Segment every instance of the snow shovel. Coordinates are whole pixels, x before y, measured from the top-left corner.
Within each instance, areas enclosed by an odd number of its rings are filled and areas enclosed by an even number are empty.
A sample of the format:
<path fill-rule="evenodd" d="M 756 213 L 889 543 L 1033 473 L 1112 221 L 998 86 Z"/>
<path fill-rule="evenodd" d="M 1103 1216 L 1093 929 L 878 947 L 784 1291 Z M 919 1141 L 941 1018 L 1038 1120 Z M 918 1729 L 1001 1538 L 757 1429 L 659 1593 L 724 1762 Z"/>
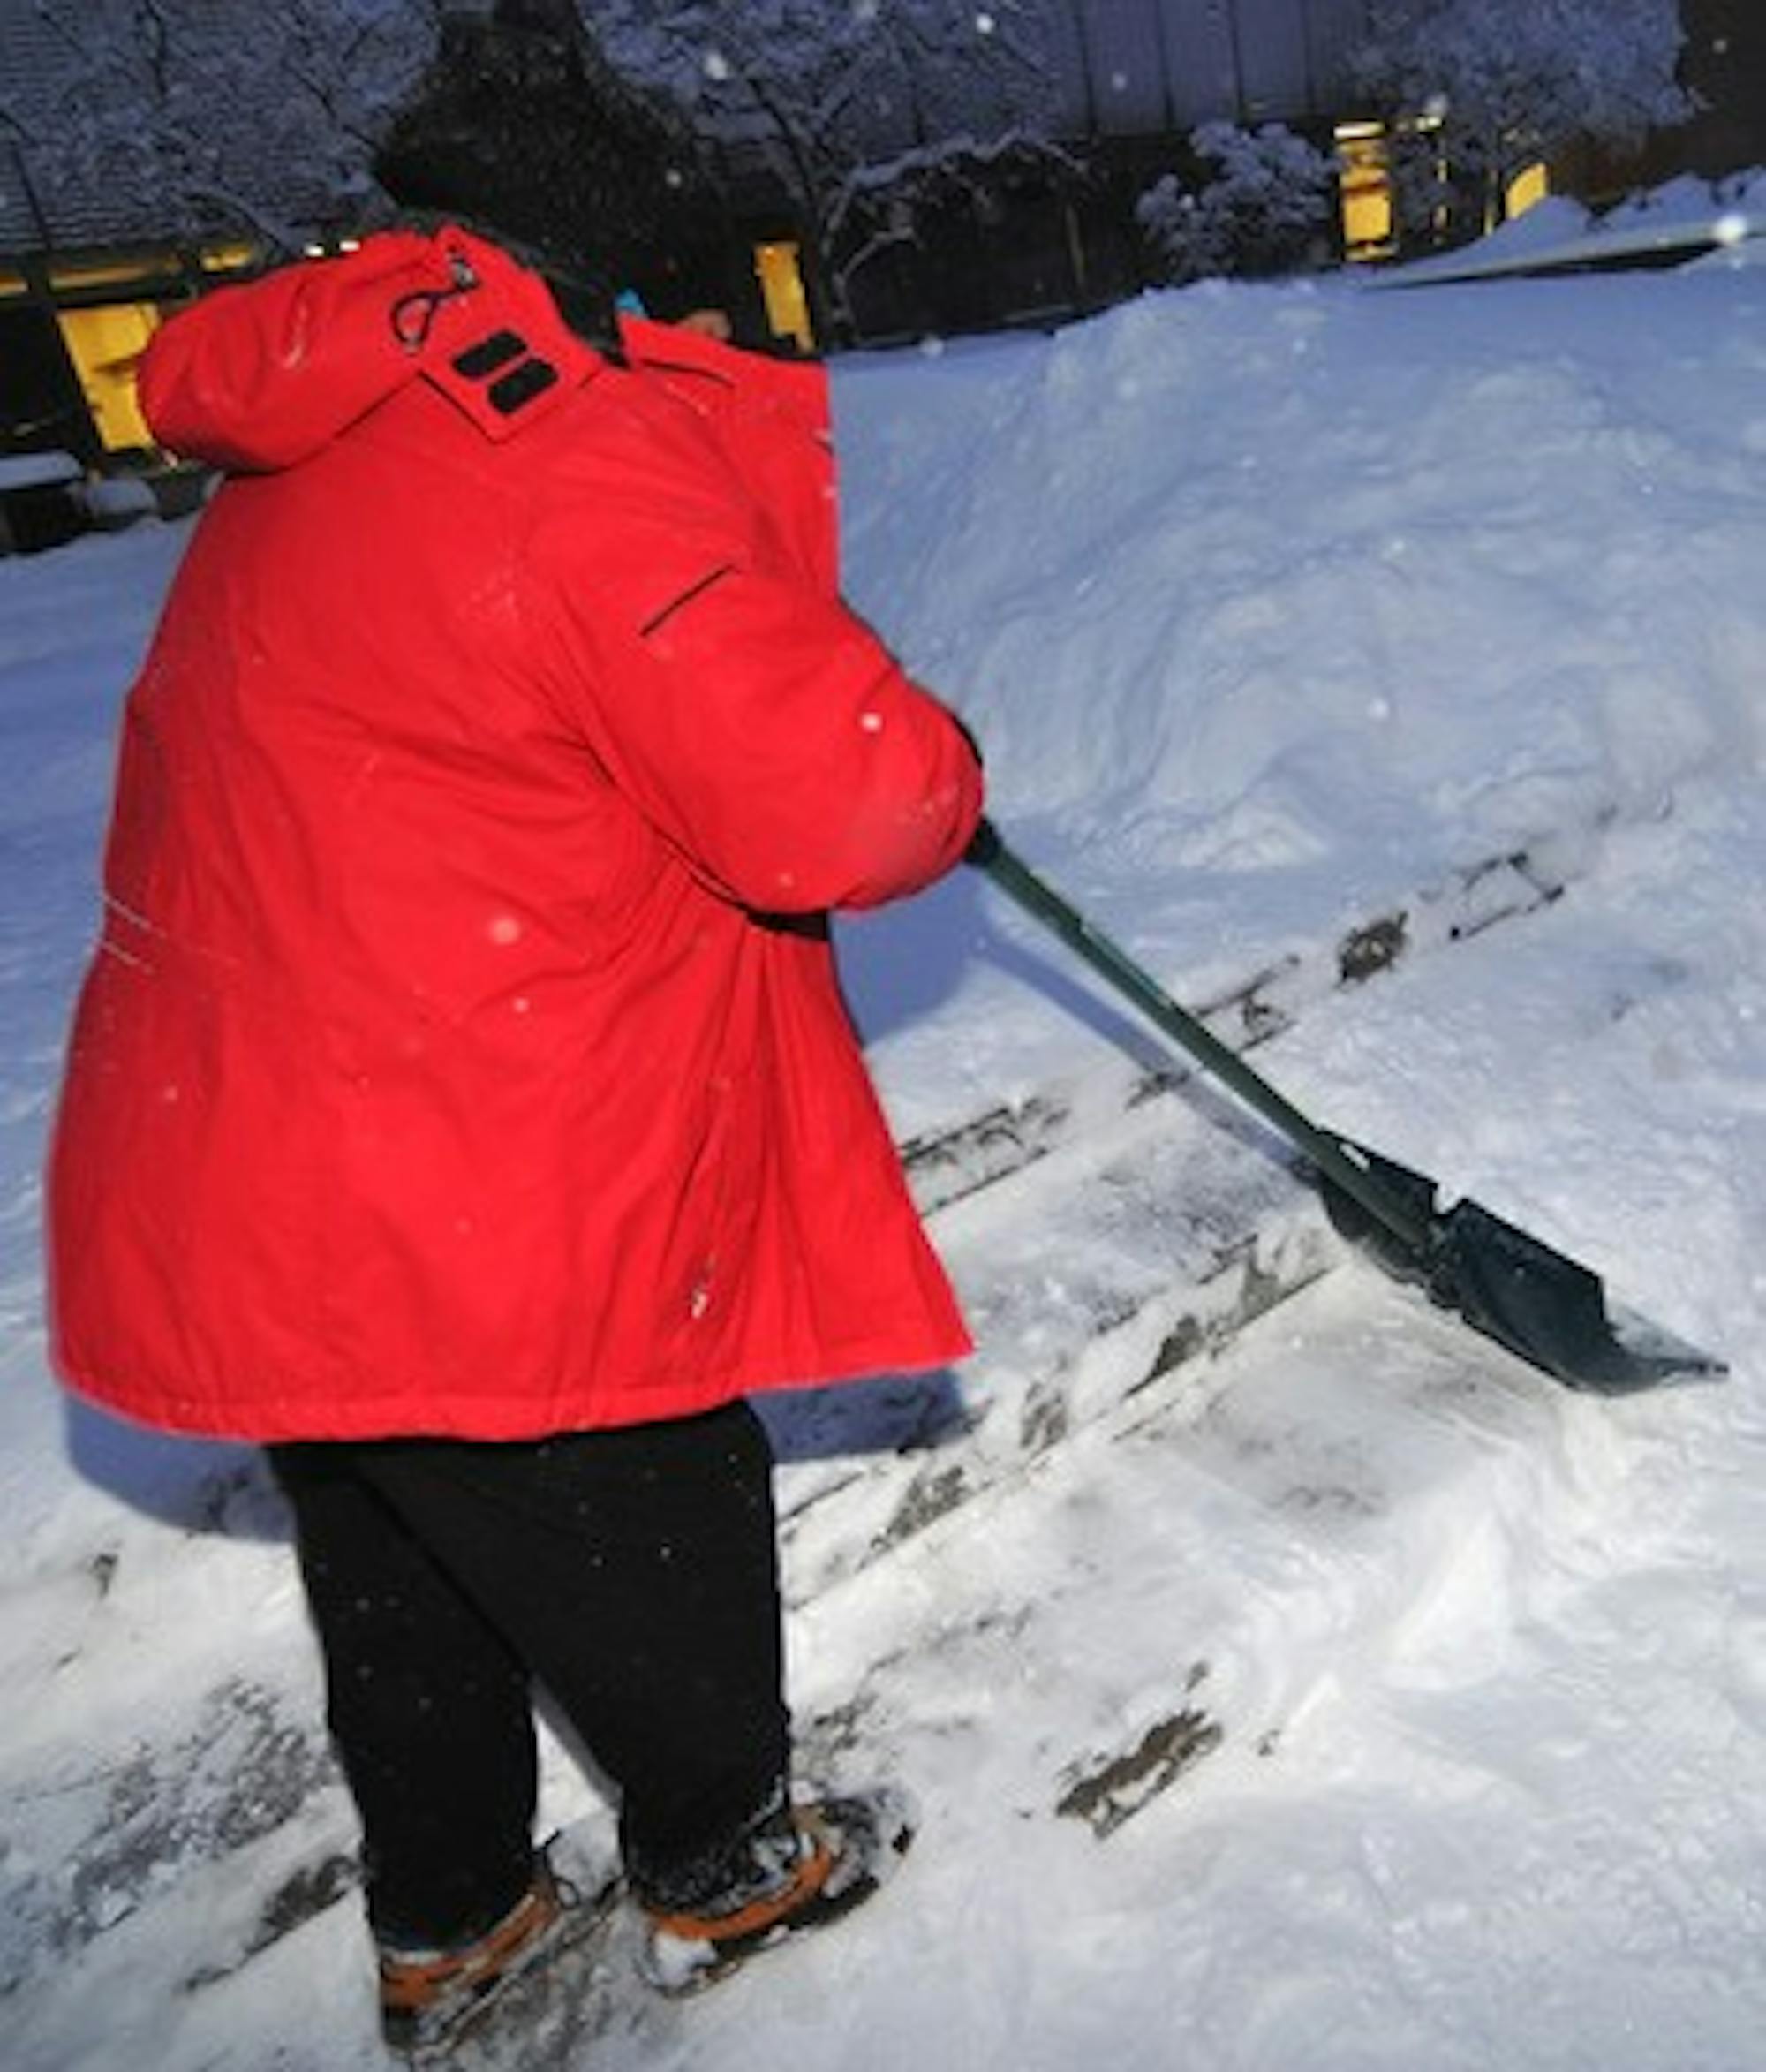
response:
<path fill-rule="evenodd" d="M 1117 990 L 1282 1135 L 1313 1168 L 1331 1220 L 1342 1235 L 1368 1250 L 1384 1267 L 1517 1356 L 1574 1388 L 1619 1395 L 1671 1380 L 1724 1373 L 1724 1363 L 1621 1311 L 1610 1311 L 1597 1274 L 1465 1198 L 1443 1209 L 1435 1181 L 1310 1122 L 1010 851 L 989 821 L 983 820 L 967 858 L 1031 917 L 1046 926 Z"/>

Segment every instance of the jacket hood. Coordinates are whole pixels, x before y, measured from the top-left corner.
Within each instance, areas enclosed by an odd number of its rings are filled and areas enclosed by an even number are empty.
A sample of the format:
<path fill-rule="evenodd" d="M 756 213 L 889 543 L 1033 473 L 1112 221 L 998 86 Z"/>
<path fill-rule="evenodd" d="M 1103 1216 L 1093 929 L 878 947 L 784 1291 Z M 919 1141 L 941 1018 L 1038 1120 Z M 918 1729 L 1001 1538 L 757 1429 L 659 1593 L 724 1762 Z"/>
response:
<path fill-rule="evenodd" d="M 430 381 L 497 440 L 533 421 L 603 366 L 600 357 L 565 327 L 544 281 L 497 247 L 453 225 L 429 235 L 389 231 L 337 260 L 297 262 L 248 284 L 217 291 L 173 319 L 152 340 L 142 364 L 140 398 L 158 441 L 180 456 L 236 472 L 270 472 L 299 464 L 416 380 Z"/>

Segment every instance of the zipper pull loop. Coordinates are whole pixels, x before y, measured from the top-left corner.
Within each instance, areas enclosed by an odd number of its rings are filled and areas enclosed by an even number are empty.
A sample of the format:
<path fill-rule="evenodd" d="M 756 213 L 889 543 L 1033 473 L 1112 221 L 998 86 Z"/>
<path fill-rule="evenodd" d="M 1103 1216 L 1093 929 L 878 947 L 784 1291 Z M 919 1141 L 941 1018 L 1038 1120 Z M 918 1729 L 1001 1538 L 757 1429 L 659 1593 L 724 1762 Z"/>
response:
<path fill-rule="evenodd" d="M 427 342 L 440 309 L 446 304 L 476 291 L 481 284 L 467 254 L 457 246 L 446 254 L 451 284 L 442 289 L 412 291 L 397 299 L 389 314 L 394 335 L 408 353 L 419 352 Z"/>

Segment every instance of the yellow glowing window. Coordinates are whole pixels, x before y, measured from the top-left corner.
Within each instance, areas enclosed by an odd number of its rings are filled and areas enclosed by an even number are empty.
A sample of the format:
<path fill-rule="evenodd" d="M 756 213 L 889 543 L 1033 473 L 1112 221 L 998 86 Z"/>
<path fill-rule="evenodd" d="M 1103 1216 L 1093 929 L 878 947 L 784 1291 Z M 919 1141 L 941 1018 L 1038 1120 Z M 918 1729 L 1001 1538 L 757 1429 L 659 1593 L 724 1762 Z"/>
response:
<path fill-rule="evenodd" d="M 156 270 L 155 261 L 133 257 L 123 260 L 85 262 L 57 262 L 51 270 L 50 285 L 57 293 L 109 286 L 119 286 L 140 281 L 144 274 Z"/>
<path fill-rule="evenodd" d="M 152 304 L 132 304 L 57 313 L 69 354 L 80 382 L 102 445 L 109 450 L 151 446 L 155 441 L 140 411 L 135 385 L 136 364 L 158 323 L 158 312 Z"/>
<path fill-rule="evenodd" d="M 1518 216 L 1548 197 L 1551 191 L 1548 168 L 1543 162 L 1536 162 L 1519 171 L 1508 183 L 1505 193 L 1505 212 L 1507 218 Z"/>
<path fill-rule="evenodd" d="M 799 246 L 794 240 L 763 243 L 755 247 L 755 268 L 760 284 L 768 324 L 774 336 L 794 338 L 804 352 L 812 351 L 815 343 L 799 261 Z"/>
<path fill-rule="evenodd" d="M 1335 135 L 1338 157 L 1340 217 L 1345 253 L 1350 259 L 1367 259 L 1386 255 L 1395 248 L 1395 211 L 1385 126 L 1373 122 L 1339 125 Z"/>
<path fill-rule="evenodd" d="M 257 247 L 245 243 L 204 246 L 200 254 L 200 263 L 204 272 L 222 272 L 243 269 L 256 263 L 260 255 Z"/>

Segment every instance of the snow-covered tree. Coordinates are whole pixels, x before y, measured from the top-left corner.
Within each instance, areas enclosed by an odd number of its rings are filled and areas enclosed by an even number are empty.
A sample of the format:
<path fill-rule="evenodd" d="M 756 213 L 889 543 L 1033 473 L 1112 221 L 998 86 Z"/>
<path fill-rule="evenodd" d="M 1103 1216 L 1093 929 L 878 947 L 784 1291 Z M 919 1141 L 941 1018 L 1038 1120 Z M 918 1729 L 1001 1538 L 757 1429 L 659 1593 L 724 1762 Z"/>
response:
<path fill-rule="evenodd" d="M 1405 170 L 1414 208 L 1474 205 L 1475 216 L 1521 166 L 1582 139 L 1621 147 L 1636 142 L 1652 127 L 1673 125 L 1693 112 L 1675 72 L 1684 39 L 1678 0 L 1370 0 L 1369 34 L 1357 60 L 1362 82 L 1392 114 L 1431 117 L 1430 132 L 1414 147 Z"/>
<path fill-rule="evenodd" d="M 653 294 L 659 268 L 687 258 L 712 211 L 696 141 L 676 104 L 615 74 L 569 5 L 523 0 L 492 15 L 450 18 L 435 60 L 387 125 L 373 164 L 376 179 L 390 200 L 403 206 L 483 221 L 526 247 L 587 298 L 577 313 L 584 322 L 610 322 L 610 304 L 622 288 Z"/>
<path fill-rule="evenodd" d="M 1282 125 L 1269 125 L 1250 132 L 1222 120 L 1200 126 L 1189 142 L 1202 173 L 1190 180 L 1168 172 L 1138 200 L 1136 215 L 1161 278 L 1174 284 L 1219 275 L 1275 275 L 1319 264 L 1330 253 L 1336 187 L 1335 166 L 1327 155 Z"/>
<path fill-rule="evenodd" d="M 0 79 L 0 136 L 15 141 L 53 224 L 72 198 L 102 199 L 104 222 L 147 237 L 249 230 L 277 245 L 297 242 L 355 194 L 368 195 L 366 168 L 386 113 L 419 73 L 436 47 L 441 0 L 6 0 L 30 12 L 36 64 L 28 94 Z"/>
<path fill-rule="evenodd" d="M 1053 0 L 599 0 L 584 12 L 611 63 L 628 77 L 666 83 L 706 132 L 763 160 L 813 243 L 826 310 L 840 323 L 857 276 L 891 246 L 915 238 L 920 216 L 961 188 L 981 189 L 1000 165 L 1039 158 L 1065 171 L 1071 163 L 1051 142 L 1058 102 L 1050 41 Z"/>

